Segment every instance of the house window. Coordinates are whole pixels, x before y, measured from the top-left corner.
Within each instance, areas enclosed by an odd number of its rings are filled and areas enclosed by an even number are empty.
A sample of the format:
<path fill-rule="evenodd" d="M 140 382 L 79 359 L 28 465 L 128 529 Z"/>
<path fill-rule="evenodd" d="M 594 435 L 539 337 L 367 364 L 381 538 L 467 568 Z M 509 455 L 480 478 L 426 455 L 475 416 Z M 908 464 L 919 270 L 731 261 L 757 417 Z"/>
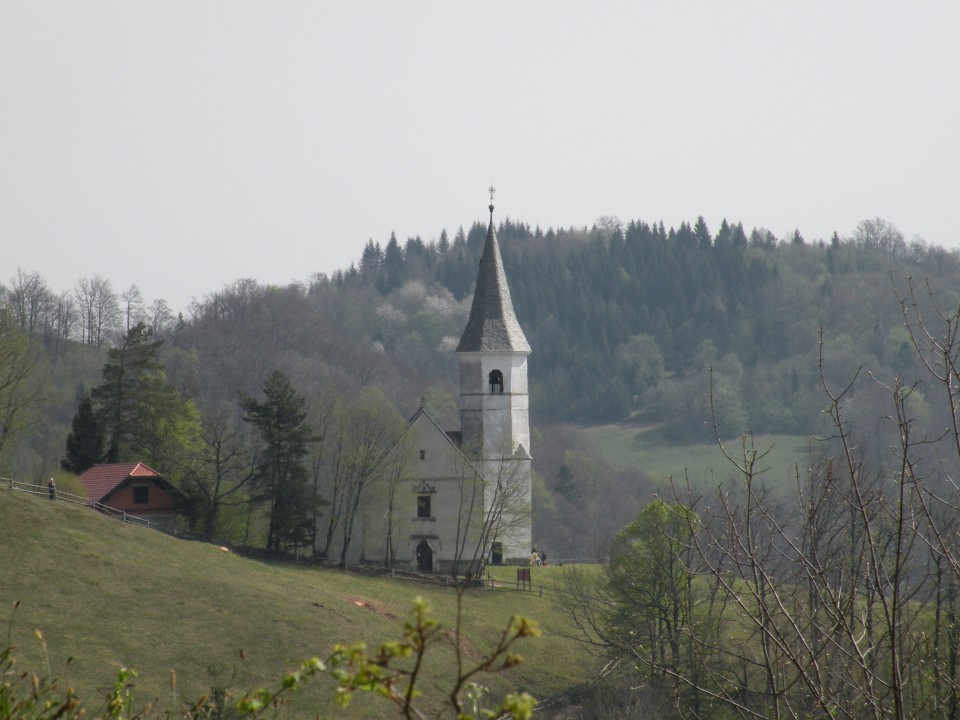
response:
<path fill-rule="evenodd" d="M 431 495 L 417 495 L 417 519 L 429 519 L 432 517 L 431 508 Z"/>
<path fill-rule="evenodd" d="M 503 393 L 503 375 L 501 371 L 494 369 L 488 375 L 491 394 L 496 393 Z"/>
<path fill-rule="evenodd" d="M 425 451 L 426 450 L 422 449 L 419 451 L 420 459 L 423 460 L 425 459 Z"/>
<path fill-rule="evenodd" d="M 148 485 L 133 486 L 133 504 L 149 504 L 149 491 L 150 489 Z"/>

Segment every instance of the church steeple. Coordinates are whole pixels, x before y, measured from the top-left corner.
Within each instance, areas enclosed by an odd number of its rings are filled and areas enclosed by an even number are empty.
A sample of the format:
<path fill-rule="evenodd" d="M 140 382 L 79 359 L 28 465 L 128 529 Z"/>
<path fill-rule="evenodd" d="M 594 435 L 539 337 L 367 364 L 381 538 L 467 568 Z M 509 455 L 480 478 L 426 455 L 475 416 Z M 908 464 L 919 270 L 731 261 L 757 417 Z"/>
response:
<path fill-rule="evenodd" d="M 469 318 L 456 352 L 530 352 L 530 347 L 516 318 L 504 270 L 494 226 L 492 197 L 493 189 L 491 189 L 490 219 L 485 243 L 479 266 L 478 276 Z"/>
<path fill-rule="evenodd" d="M 491 200 L 489 227 L 479 269 L 470 315 L 456 352 L 459 357 L 460 373 L 460 412 L 463 444 L 485 459 L 512 457 L 520 445 L 529 452 L 527 358 L 532 351 L 515 315 L 493 223 L 493 205 Z"/>
<path fill-rule="evenodd" d="M 527 558 L 532 539 L 531 515 L 532 493 L 529 416 L 528 359 L 531 348 L 516 318 L 503 266 L 494 226 L 491 188 L 490 220 L 469 318 L 457 349 L 460 369 L 460 395 L 461 447 L 468 457 L 475 459 L 483 479 L 484 513 L 497 513 L 497 536 L 493 539 L 505 561 L 518 563 Z M 483 552 L 495 552 L 492 545 Z"/>

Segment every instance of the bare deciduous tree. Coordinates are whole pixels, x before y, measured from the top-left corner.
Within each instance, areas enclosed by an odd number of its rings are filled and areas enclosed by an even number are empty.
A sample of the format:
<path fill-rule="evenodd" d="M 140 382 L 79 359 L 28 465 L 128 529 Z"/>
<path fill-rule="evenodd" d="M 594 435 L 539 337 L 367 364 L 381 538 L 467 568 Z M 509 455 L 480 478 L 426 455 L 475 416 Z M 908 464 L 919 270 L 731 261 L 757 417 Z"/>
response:
<path fill-rule="evenodd" d="M 120 313 L 123 323 L 121 332 L 127 333 L 134 326 L 140 322 L 145 322 L 148 320 L 144 306 L 142 293 L 136 284 L 132 284 L 121 294 L 122 306 L 120 309 Z"/>
<path fill-rule="evenodd" d="M 44 321 L 46 312 L 49 308 L 49 302 L 52 294 L 43 278 L 36 272 L 26 272 L 18 268 L 17 275 L 11 279 L 11 285 L 7 292 L 7 298 L 9 305 L 13 311 L 20 329 L 27 334 L 32 335 L 39 330 Z"/>
<path fill-rule="evenodd" d="M 9 438 L 33 422 L 35 411 L 46 396 L 44 386 L 40 379 L 43 363 L 42 351 L 17 326 L 17 322 L 12 313 L 0 306 L 0 453 Z"/>
<path fill-rule="evenodd" d="M 346 564 L 360 510 L 371 486 L 384 479 L 392 451 L 405 430 L 405 423 L 379 390 L 367 389 L 356 401 L 348 402 L 342 399 L 336 405 L 333 432 L 329 435 L 332 445 L 327 454 L 325 478 L 322 488 L 325 500 L 329 503 L 327 523 L 320 554 L 328 558 L 336 546 L 341 566 Z"/>
<path fill-rule="evenodd" d="M 670 622 L 653 623 L 647 611 L 656 574 L 647 561 L 620 578 L 611 573 L 595 588 L 571 580 L 565 600 L 582 632 L 592 643 L 641 668 L 647 684 L 664 677 L 672 683 L 677 717 L 702 717 L 710 708 L 744 718 L 905 719 L 960 716 L 960 624 L 957 612 L 960 571 L 957 536 L 960 489 L 955 481 L 960 468 L 960 309 L 942 310 L 930 293 L 921 301 L 912 287 L 900 303 L 913 346 L 926 371 L 921 400 L 919 380 L 885 379 L 858 371 L 845 386 L 833 387 L 825 371 L 821 332 L 820 378 L 832 431 L 806 466 L 795 469 L 792 499 L 767 490 L 763 482 L 767 450 L 756 447 L 748 435 L 733 449 L 715 436 L 734 472 L 709 494 L 675 486 L 674 522 L 660 522 L 690 583 L 690 610 L 673 645 L 658 641 L 672 638 Z M 867 448 L 869 441 L 892 436 L 871 426 L 858 427 L 847 418 L 864 382 L 880 388 L 888 408 L 875 422 L 892 426 L 895 440 L 880 454 Z M 937 437 L 918 435 L 912 408 L 940 402 L 949 426 Z"/>
<path fill-rule="evenodd" d="M 106 332 L 113 326 L 119 311 L 116 295 L 112 291 L 110 281 L 95 274 L 93 278 L 83 278 L 76 283 L 75 290 L 81 324 L 81 342 L 87 345 L 98 347 L 102 346 L 106 339 Z"/>
<path fill-rule="evenodd" d="M 529 457 L 508 457 L 492 460 L 479 459 L 469 451 L 460 457 L 457 478 L 458 503 L 456 520 L 455 555 L 451 573 L 455 576 L 479 576 L 495 543 L 503 542 L 521 530 L 530 527 L 530 476 Z"/>
<path fill-rule="evenodd" d="M 166 340 L 171 330 L 174 320 L 174 316 L 167 302 L 163 298 L 153 301 L 146 310 L 148 324 L 151 328 L 158 339 Z"/>
<path fill-rule="evenodd" d="M 201 423 L 201 438 L 203 444 L 195 460 L 182 474 L 188 489 L 188 495 L 198 498 L 197 507 L 192 516 L 201 522 L 204 537 L 217 537 L 217 524 L 221 509 L 230 502 L 242 502 L 249 499 L 242 494 L 248 487 L 256 471 L 259 457 L 260 440 L 258 434 L 248 432 L 247 426 L 223 412 L 203 416 Z"/>

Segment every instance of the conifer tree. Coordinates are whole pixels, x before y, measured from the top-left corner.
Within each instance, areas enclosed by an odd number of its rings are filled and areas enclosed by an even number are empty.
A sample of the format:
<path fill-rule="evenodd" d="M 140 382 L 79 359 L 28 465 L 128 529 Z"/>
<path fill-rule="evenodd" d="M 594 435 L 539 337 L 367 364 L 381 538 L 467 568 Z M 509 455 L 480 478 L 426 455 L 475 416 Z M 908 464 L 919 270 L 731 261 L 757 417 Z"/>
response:
<path fill-rule="evenodd" d="M 378 242 L 375 246 L 371 238 L 364 248 L 360 263 L 359 274 L 365 284 L 372 284 L 380 272 L 380 267 L 383 257 L 383 253 Z M 356 270 L 351 264 L 351 272 Z"/>
<path fill-rule="evenodd" d="M 96 410 L 97 419 L 104 431 L 107 441 L 106 461 L 112 463 L 129 460 L 160 444 L 155 436 L 160 429 L 158 419 L 176 412 L 179 396 L 168 383 L 158 356 L 162 341 L 153 339 L 153 332 L 142 321 L 129 330 L 118 347 L 110 349 L 102 371 L 103 383 L 90 393 Z"/>
<path fill-rule="evenodd" d="M 378 288 L 382 294 L 387 294 L 403 284 L 404 256 L 396 237 L 392 232 L 390 239 L 386 246 L 381 267 L 383 271 L 378 279 Z"/>
<path fill-rule="evenodd" d="M 708 248 L 712 246 L 712 238 L 703 216 L 699 216 L 693 229 L 693 233 L 700 247 L 704 249 Z"/>
<path fill-rule="evenodd" d="M 307 528 L 312 533 L 307 482 L 307 470 L 304 464 L 312 431 L 306 420 L 306 402 L 304 397 L 298 394 L 284 373 L 278 370 L 270 375 L 263 387 L 264 400 L 260 401 L 241 393 L 240 404 L 244 412 L 243 420 L 254 425 L 262 439 L 262 452 L 252 479 L 257 493 L 254 498 L 269 503 L 269 526 L 267 542 L 267 549 L 280 551 L 288 540 L 296 540 L 298 544 L 305 544 L 303 536 Z"/>
<path fill-rule="evenodd" d="M 60 462 L 62 469 L 78 475 L 104 459 L 105 453 L 104 446 L 105 440 L 102 426 L 98 422 L 90 395 L 85 392 L 71 423 L 71 431 L 67 438 L 66 445 L 66 455 Z"/>

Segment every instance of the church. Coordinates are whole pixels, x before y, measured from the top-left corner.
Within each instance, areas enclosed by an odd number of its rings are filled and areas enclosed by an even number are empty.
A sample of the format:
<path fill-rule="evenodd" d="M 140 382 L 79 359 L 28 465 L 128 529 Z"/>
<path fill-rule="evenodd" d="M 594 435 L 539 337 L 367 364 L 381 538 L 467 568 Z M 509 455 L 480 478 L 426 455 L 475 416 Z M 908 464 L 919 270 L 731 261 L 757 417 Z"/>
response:
<path fill-rule="evenodd" d="M 479 574 L 485 564 L 526 564 L 532 548 L 531 471 L 527 361 L 531 349 L 515 315 L 495 231 L 491 201 L 489 225 L 481 258 L 470 314 L 458 346 L 460 431 L 443 430 L 422 406 L 409 422 L 403 447 L 407 455 L 405 476 L 399 487 L 396 517 L 388 519 L 381 503 L 368 503 L 364 511 L 361 558 L 393 557 L 393 567 L 436 573 Z"/>

